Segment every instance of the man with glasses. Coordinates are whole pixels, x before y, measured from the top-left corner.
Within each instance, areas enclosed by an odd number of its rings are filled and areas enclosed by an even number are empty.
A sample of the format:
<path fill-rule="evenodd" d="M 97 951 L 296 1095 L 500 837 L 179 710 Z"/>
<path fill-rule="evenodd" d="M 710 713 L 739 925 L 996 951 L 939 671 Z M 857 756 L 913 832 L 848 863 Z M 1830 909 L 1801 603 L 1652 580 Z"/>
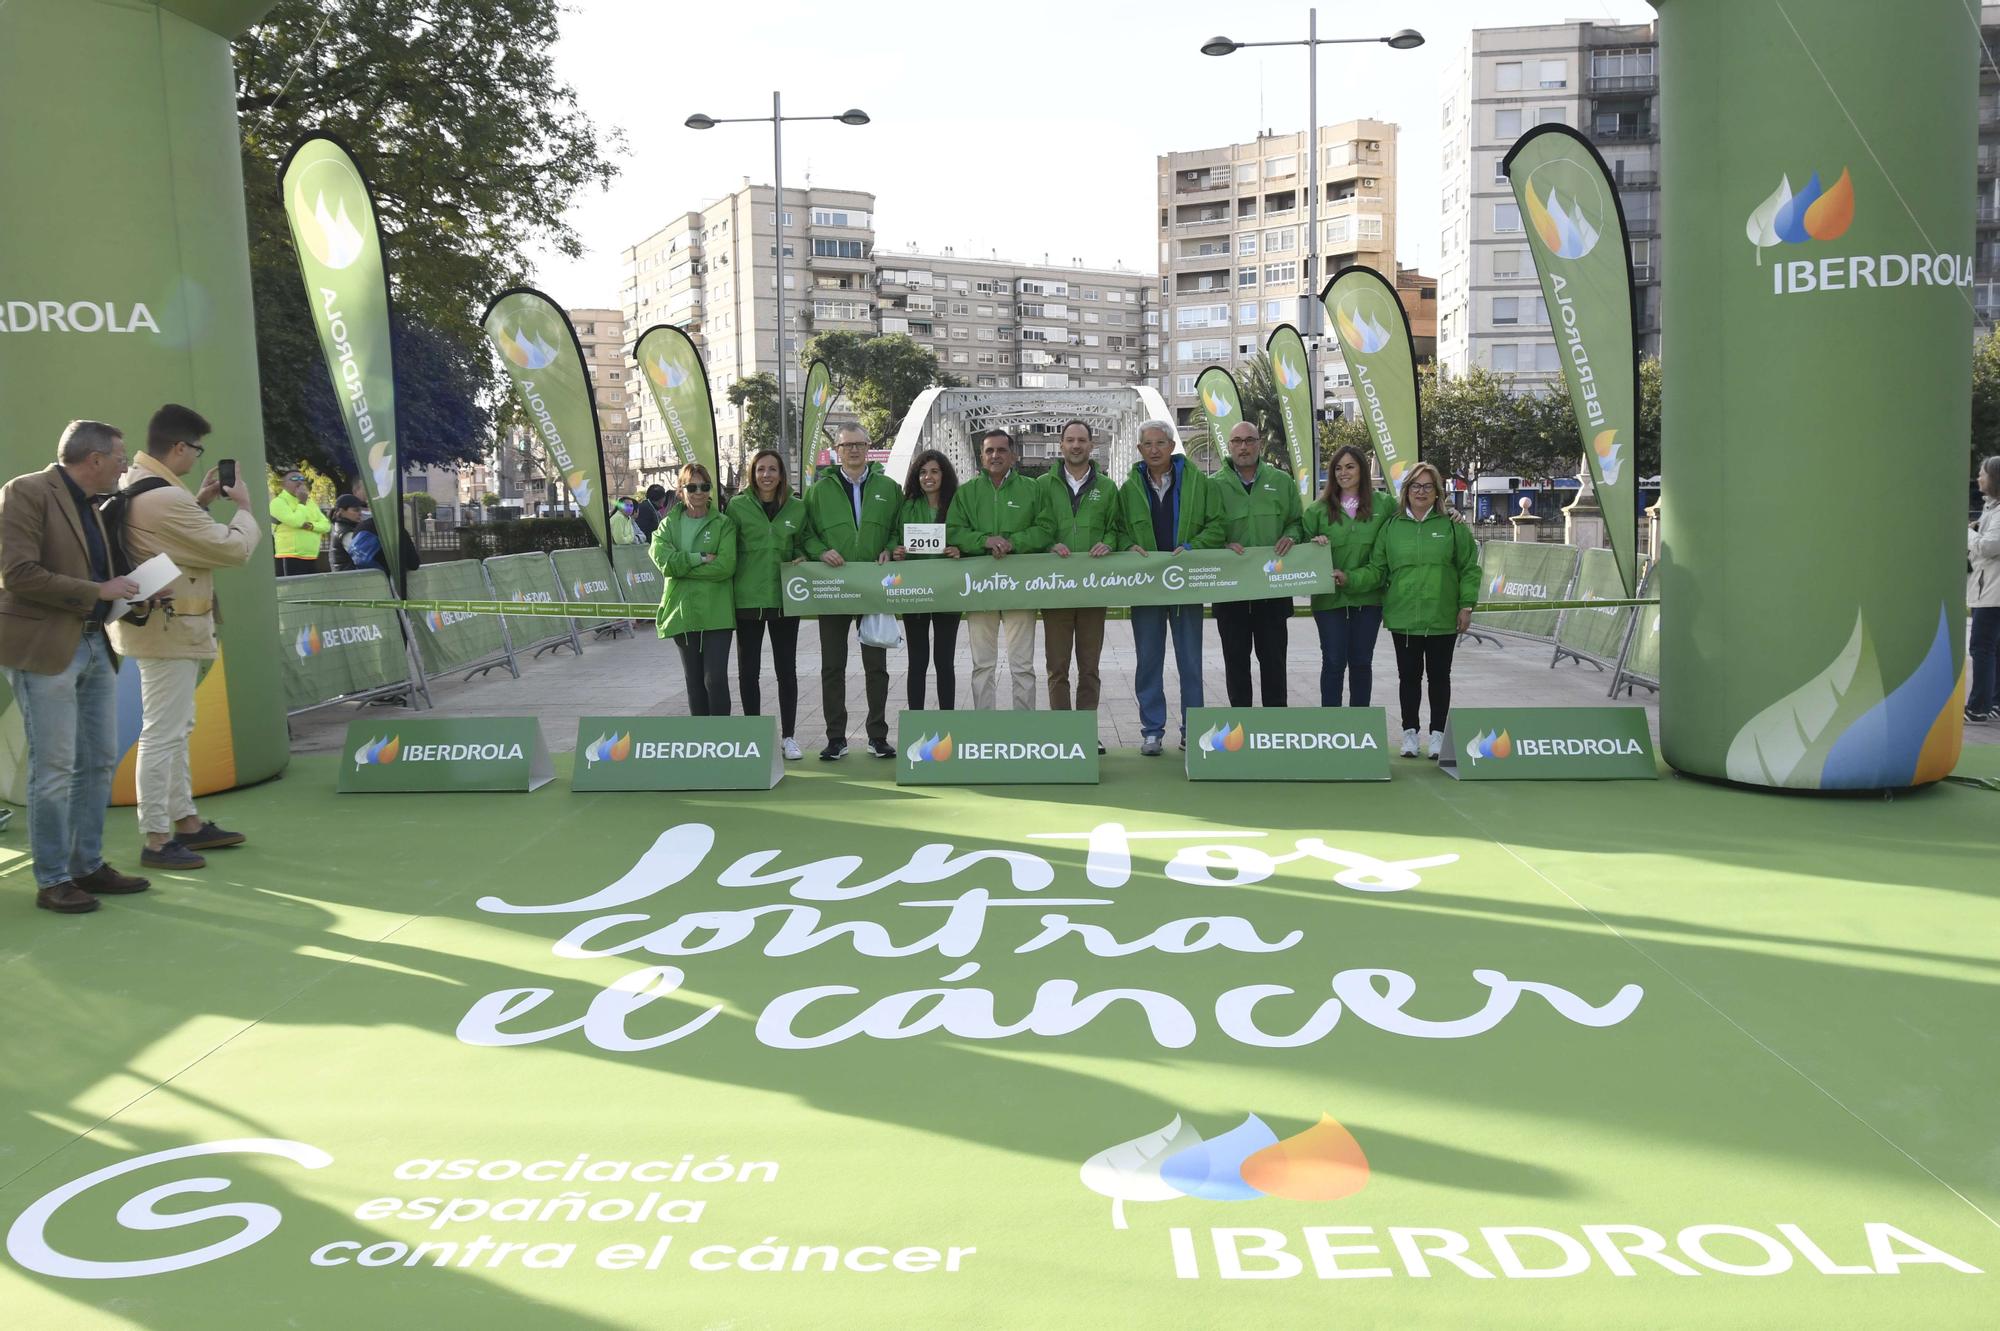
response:
<path fill-rule="evenodd" d="M 986 431 L 979 441 L 983 476 L 958 487 L 947 515 L 947 541 L 962 551 L 1002 559 L 1015 553 L 1034 554 L 1048 550 L 1051 540 L 1051 519 L 1044 513 L 1036 484 L 1015 470 L 1015 447 L 1010 433 L 997 428 Z M 1035 708 L 1033 655 L 1037 611 L 1031 608 L 967 612 L 971 660 L 971 692 L 975 710 L 994 710 L 997 698 L 996 675 L 1001 636 L 1005 636 L 1014 711 Z"/>
<path fill-rule="evenodd" d="M 143 715 L 136 777 L 139 819 L 145 842 L 140 861 L 147 867 L 186 870 L 205 866 L 201 850 L 242 844 L 246 838 L 200 818 L 194 807 L 188 741 L 196 720 L 196 690 L 203 664 L 217 658 L 213 569 L 246 565 L 261 540 L 243 479 L 224 489 L 214 468 L 208 470 L 198 491 L 191 494 L 181 480 L 199 463 L 211 425 L 190 408 L 168 403 L 155 413 L 148 425 L 147 446 L 121 480 L 125 506 L 124 545 L 134 566 L 164 552 L 180 572 L 143 625 L 123 619 L 110 627 L 115 648 L 139 664 Z M 227 498 L 236 508 L 227 524 L 216 523 L 205 510 L 218 498 Z"/>
<path fill-rule="evenodd" d="M 840 428 L 835 445 L 838 466 L 824 470 L 805 495 L 807 514 L 803 545 L 807 555 L 835 568 L 847 562 L 873 563 L 890 545 L 902 499 L 901 489 L 867 458 L 869 436 L 858 424 Z M 827 743 L 819 758 L 833 762 L 846 756 L 848 719 L 845 677 L 849 640 L 860 620 L 856 615 L 821 615 L 818 624 Z M 861 644 L 868 712 L 866 726 L 870 753 L 877 758 L 894 759 L 897 750 L 889 743 L 886 711 L 889 683 L 886 648 Z"/>
<path fill-rule="evenodd" d="M 1231 466 L 1214 478 L 1214 486 L 1226 523 L 1226 547 L 1241 556 L 1249 546 L 1271 546 L 1281 559 L 1303 534 L 1301 502 L 1297 485 L 1290 475 L 1262 460 L 1261 431 L 1247 420 L 1234 426 L 1227 440 Z M 1289 622 L 1294 608 L 1290 596 L 1215 602 L 1212 610 L 1222 650 L 1228 705 L 1234 708 L 1253 706 L 1251 660 L 1254 649 L 1263 707 L 1287 706 L 1286 667 Z"/>
<path fill-rule="evenodd" d="M 1141 458 L 1119 490 L 1121 538 L 1133 553 L 1146 554 L 1220 548 L 1226 535 L 1223 511 L 1209 480 L 1176 451 L 1176 428 L 1169 420 L 1150 420 L 1140 424 L 1138 448 Z M 1203 706 L 1202 645 L 1203 604 L 1197 598 L 1186 605 L 1132 606 L 1131 619 L 1136 658 L 1135 687 L 1139 709 L 1143 756 L 1161 756 L 1167 719 L 1164 679 L 1165 653 L 1171 635 L 1179 679 L 1181 748 L 1185 748 L 1187 709 Z"/>
<path fill-rule="evenodd" d="M 331 522 L 310 498 L 308 480 L 300 471 L 290 470 L 282 477 L 280 493 L 272 497 L 270 512 L 273 526 L 277 576 L 286 577 L 313 573 L 323 537 L 332 530 Z"/>

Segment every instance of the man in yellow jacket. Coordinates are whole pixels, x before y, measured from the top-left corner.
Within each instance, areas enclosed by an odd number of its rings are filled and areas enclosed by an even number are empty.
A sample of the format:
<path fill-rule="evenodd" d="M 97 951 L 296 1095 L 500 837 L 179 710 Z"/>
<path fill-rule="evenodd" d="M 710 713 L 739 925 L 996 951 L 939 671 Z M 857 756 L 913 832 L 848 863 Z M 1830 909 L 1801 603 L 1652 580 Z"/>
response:
<path fill-rule="evenodd" d="M 307 477 L 293 469 L 282 477 L 280 492 L 272 497 L 270 506 L 275 552 L 277 577 L 287 577 L 314 573 L 323 537 L 333 529 L 331 522 L 310 498 Z"/>
<path fill-rule="evenodd" d="M 213 467 L 193 495 L 181 483 L 204 453 L 210 422 L 189 408 L 169 403 L 149 421 L 146 447 L 121 480 L 121 493 L 150 480 L 165 480 L 127 500 L 123 543 L 133 566 L 163 552 L 180 571 L 142 625 L 122 620 L 111 625 L 112 642 L 121 655 L 138 661 L 143 709 L 137 768 L 138 815 L 145 842 L 140 861 L 151 868 L 194 869 L 205 866 L 200 850 L 242 844 L 246 837 L 201 819 L 193 801 L 188 741 L 196 720 L 195 696 L 202 663 L 217 658 L 213 569 L 247 564 L 261 539 L 242 480 L 224 490 Z M 228 498 L 238 510 L 226 525 L 215 522 L 205 509 L 218 497 Z"/>

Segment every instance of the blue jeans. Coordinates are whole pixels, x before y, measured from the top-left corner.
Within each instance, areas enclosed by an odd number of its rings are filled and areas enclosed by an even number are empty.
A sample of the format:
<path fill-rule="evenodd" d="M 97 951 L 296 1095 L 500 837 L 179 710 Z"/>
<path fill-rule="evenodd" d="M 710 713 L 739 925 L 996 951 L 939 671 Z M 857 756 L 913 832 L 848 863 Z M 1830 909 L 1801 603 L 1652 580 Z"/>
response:
<path fill-rule="evenodd" d="M 35 879 L 39 887 L 55 886 L 89 874 L 102 865 L 102 833 L 117 763 L 116 675 L 103 631 L 85 632 L 70 666 L 54 676 L 7 668 L 5 675 L 20 710 L 29 750 L 28 824 Z"/>
<path fill-rule="evenodd" d="M 1321 707 L 1342 707 L 1343 675 L 1348 682 L 1349 706 L 1362 707 L 1370 705 L 1372 693 L 1372 663 L 1383 615 L 1381 605 L 1367 605 L 1312 612 L 1323 654 L 1320 681 Z"/>
<path fill-rule="evenodd" d="M 2000 607 L 1972 609 L 1969 651 L 1969 687 L 1966 710 L 1976 714 L 1993 712 L 2000 703 Z"/>
<path fill-rule="evenodd" d="M 1143 738 L 1164 737 L 1166 722 L 1166 704 L 1163 673 L 1167 638 L 1170 629 L 1180 681 L 1180 732 L 1185 739 L 1187 709 L 1203 706 L 1202 655 L 1203 607 L 1198 604 L 1174 606 L 1138 606 L 1131 609 L 1136 661 L 1135 683 Z"/>

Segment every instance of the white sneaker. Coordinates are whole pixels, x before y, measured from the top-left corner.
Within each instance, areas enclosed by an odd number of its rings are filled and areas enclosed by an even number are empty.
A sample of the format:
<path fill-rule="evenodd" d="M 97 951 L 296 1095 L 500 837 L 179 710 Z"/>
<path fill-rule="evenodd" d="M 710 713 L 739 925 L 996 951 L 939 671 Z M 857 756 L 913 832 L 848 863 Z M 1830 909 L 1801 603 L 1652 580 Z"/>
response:
<path fill-rule="evenodd" d="M 796 761 L 802 759 L 803 755 L 802 750 L 795 738 L 788 736 L 783 739 L 782 748 L 784 758 L 789 761 Z"/>
<path fill-rule="evenodd" d="M 1432 730 L 1429 736 L 1427 757 L 1434 760 L 1439 758 L 1443 747 L 1443 732 Z"/>
<path fill-rule="evenodd" d="M 1401 756 L 1408 757 L 1419 757 L 1419 745 L 1418 732 L 1413 729 L 1407 729 L 1402 732 Z"/>

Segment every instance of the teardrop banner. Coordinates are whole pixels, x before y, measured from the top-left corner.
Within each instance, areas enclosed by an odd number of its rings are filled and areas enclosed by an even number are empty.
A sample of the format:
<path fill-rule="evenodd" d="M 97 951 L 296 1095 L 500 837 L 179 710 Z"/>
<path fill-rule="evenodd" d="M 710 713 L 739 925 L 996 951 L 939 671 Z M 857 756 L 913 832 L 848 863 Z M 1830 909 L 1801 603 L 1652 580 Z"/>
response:
<path fill-rule="evenodd" d="M 1379 473 L 1391 493 L 1399 498 L 1404 475 L 1421 457 L 1421 423 L 1414 348 L 1406 312 L 1392 282 L 1373 269 L 1356 265 L 1340 269 L 1324 288 L 1321 299 L 1345 359 L 1375 451 Z"/>
<path fill-rule="evenodd" d="M 1629 240 L 1620 197 L 1604 160 L 1584 137 L 1564 124 L 1537 125 L 1515 143 L 1501 162 L 1515 193 L 1543 291 L 1586 460 L 1597 491 L 1625 596 L 1636 595 L 1639 571 L 1637 556 L 1637 345 Z"/>
<path fill-rule="evenodd" d="M 1310 365 L 1302 337 L 1292 324 L 1282 324 L 1274 331 L 1267 342 L 1267 352 L 1277 393 L 1281 420 L 1290 452 L 1290 468 L 1297 479 L 1302 498 L 1310 498 L 1315 491 L 1318 472 L 1318 452 L 1313 388 L 1308 379 Z"/>
<path fill-rule="evenodd" d="M 835 396 L 830 369 L 825 360 L 814 360 L 808 370 L 801 408 L 801 475 L 793 479 L 800 492 L 808 483 L 813 459 L 817 457 L 822 446 L 822 431 Z"/>
<path fill-rule="evenodd" d="M 663 324 L 647 329 L 638 340 L 634 352 L 682 462 L 695 461 L 706 467 L 717 486 L 724 482 L 719 473 L 712 398 L 704 364 L 691 336 L 677 326 Z"/>
<path fill-rule="evenodd" d="M 506 367 L 518 398 L 551 467 L 562 477 L 602 549 L 611 549 L 601 442 L 592 386 L 578 338 L 565 312 L 546 295 L 532 288 L 520 287 L 503 292 L 490 303 L 480 322 Z"/>
<path fill-rule="evenodd" d="M 1201 372 L 1196 386 L 1201 405 L 1201 418 L 1219 466 L 1227 465 L 1228 455 L 1227 440 L 1231 430 L 1244 419 L 1240 389 L 1233 375 L 1225 367 L 1211 366 Z"/>
<path fill-rule="evenodd" d="M 300 141 L 290 152 L 280 175 L 283 202 L 319 340 L 392 582 L 400 595 L 406 588 L 401 564 L 402 480 L 398 457 L 388 278 L 371 193 L 364 177 L 346 149 L 331 137 L 315 134 Z"/>

